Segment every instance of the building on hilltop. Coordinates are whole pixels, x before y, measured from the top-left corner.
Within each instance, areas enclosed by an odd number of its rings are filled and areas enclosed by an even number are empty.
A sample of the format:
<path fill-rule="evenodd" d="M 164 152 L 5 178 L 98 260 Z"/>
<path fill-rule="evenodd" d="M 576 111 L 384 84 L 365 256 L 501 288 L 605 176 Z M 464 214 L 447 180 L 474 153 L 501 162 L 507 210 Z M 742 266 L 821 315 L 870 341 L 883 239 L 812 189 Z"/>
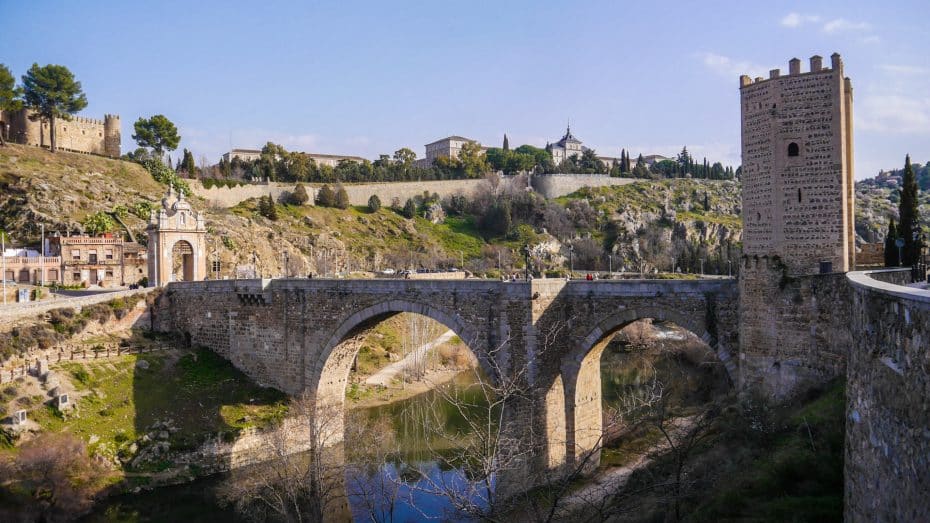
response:
<path fill-rule="evenodd" d="M 415 164 L 417 167 L 426 168 L 433 166 L 436 159 L 441 157 L 453 159 L 458 158 L 464 144 L 469 143 L 478 144 L 484 152 L 488 147 L 483 147 L 478 141 L 458 135 L 452 135 L 424 145 L 426 154 L 425 158 L 416 160 Z"/>
<path fill-rule="evenodd" d="M 121 154 L 120 116 L 107 114 L 103 120 L 74 116 L 69 120 L 61 118 L 56 119 L 56 134 L 58 147 L 63 150 L 75 152 L 96 154 L 116 158 Z M 22 109 L 18 111 L 0 111 L 0 120 L 4 125 L 0 125 L 0 129 L 6 129 L 8 142 L 48 148 L 50 144 L 50 134 L 49 123 L 30 119 L 31 110 Z"/>
<path fill-rule="evenodd" d="M 235 148 L 221 156 L 227 162 L 232 162 L 233 158 L 238 158 L 243 161 L 248 162 L 260 159 L 261 155 L 261 150 L 249 149 L 243 149 Z"/>
<path fill-rule="evenodd" d="M 570 158 L 580 158 L 583 153 L 590 149 L 584 146 L 582 141 L 575 137 L 572 133 L 569 124 L 565 133 L 561 139 L 555 143 L 547 144 L 546 148 L 552 156 L 553 162 L 557 165 Z M 598 155 L 597 158 L 603 162 L 609 168 L 620 161 L 618 157 L 613 157 Z"/>
<path fill-rule="evenodd" d="M 358 163 L 366 162 L 366 159 L 358 156 L 325 154 L 319 153 L 306 153 L 302 153 L 314 161 L 317 165 L 335 167 L 342 161 L 348 161 Z M 260 149 L 243 149 L 235 148 L 230 151 L 222 155 L 223 160 L 230 162 L 235 158 L 239 158 L 241 161 L 250 162 L 260 159 L 262 152 Z"/>

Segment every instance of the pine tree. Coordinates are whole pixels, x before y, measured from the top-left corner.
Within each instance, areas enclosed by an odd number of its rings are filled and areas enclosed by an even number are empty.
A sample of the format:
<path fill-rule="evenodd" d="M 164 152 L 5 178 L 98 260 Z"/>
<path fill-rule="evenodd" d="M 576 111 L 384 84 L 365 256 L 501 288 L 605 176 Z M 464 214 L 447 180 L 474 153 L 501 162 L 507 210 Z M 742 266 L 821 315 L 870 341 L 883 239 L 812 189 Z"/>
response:
<path fill-rule="evenodd" d="M 293 204 L 298 205 L 302 205 L 306 204 L 309 199 L 309 196 L 303 184 L 298 183 L 296 186 L 291 199 Z"/>
<path fill-rule="evenodd" d="M 506 134 L 504 134 L 503 143 L 503 147 L 502 147 L 504 151 L 509 151 L 509 142 L 508 138 Z"/>
<path fill-rule="evenodd" d="M 898 250 L 895 244 L 896 235 L 896 228 L 894 219 L 890 218 L 888 231 L 885 238 L 884 247 L 884 262 L 886 267 L 894 267 L 898 266 Z"/>
<path fill-rule="evenodd" d="M 368 201 L 368 207 L 371 212 L 377 212 L 381 208 L 382 204 L 380 199 L 377 194 L 372 194 Z"/>
<path fill-rule="evenodd" d="M 920 253 L 918 195 L 918 188 L 916 178 L 909 156 L 907 154 L 905 165 L 899 203 L 899 221 L 897 231 L 898 237 L 904 240 L 903 256 L 902 265 L 911 266 L 918 262 Z"/>

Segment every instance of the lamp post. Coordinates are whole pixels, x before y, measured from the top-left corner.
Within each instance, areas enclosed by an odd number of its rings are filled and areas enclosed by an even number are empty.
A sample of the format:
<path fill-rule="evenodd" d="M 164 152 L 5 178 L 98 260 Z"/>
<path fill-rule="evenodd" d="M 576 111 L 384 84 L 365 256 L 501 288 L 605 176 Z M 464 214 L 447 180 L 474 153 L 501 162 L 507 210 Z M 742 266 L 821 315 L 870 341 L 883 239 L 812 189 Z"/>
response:
<path fill-rule="evenodd" d="M 899 267 L 903 265 L 903 249 L 905 242 L 903 238 L 898 238 L 895 240 L 895 244 L 898 249 L 899 259 Z"/>
<path fill-rule="evenodd" d="M 257 278 L 261 277 L 258 271 L 257 260 L 257 252 L 253 250 L 252 254 L 253 276 L 253 277 Z"/>
<path fill-rule="evenodd" d="M 703 257 L 700 261 L 700 274 L 703 275 L 704 273 L 704 261 Z"/>
<path fill-rule="evenodd" d="M 523 247 L 523 252 L 525 259 L 525 281 L 529 281 L 529 248 L 527 243 Z"/>
<path fill-rule="evenodd" d="M 608 262 L 609 272 L 609 276 L 612 280 L 612 255 L 610 254 L 608 254 Z"/>
<path fill-rule="evenodd" d="M 570 273 L 569 278 L 571 279 L 573 276 L 574 271 L 573 266 L 573 255 L 574 247 L 571 243 L 569 246 L 570 262 Z"/>
<path fill-rule="evenodd" d="M 4 230 L 0 230 L 0 261 L 2 261 L 2 268 L 0 268 L 0 282 L 2 282 L 2 293 L 3 295 L 2 300 L 4 305 L 8 304 L 7 303 L 6 288 L 6 284 L 5 241 L 6 234 Z"/>
<path fill-rule="evenodd" d="M 732 273 L 731 266 L 732 262 L 728 258 L 727 262 L 728 266 L 728 277 L 732 277 Z"/>

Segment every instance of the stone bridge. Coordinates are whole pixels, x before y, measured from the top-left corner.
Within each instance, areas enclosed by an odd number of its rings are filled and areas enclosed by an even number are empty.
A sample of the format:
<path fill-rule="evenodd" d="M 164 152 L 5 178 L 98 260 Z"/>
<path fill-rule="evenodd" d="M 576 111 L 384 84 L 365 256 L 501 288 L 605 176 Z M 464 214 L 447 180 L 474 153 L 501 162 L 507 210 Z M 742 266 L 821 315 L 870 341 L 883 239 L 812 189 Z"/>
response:
<path fill-rule="evenodd" d="M 517 380 L 530 394 L 519 404 L 510 405 L 506 418 L 535 449 L 527 471 L 546 472 L 577 462 L 588 450 L 595 453 L 602 433 L 600 355 L 611 335 L 629 323 L 642 318 L 671 321 L 699 336 L 713 348 L 733 381 L 737 382 L 735 354 L 738 344 L 738 296 L 734 279 L 681 280 L 611 280 L 595 281 L 534 280 L 529 282 L 396 280 L 279 279 L 184 282 L 169 284 L 155 309 L 155 325 L 162 330 L 183 332 L 191 342 L 211 348 L 259 383 L 275 387 L 290 394 L 312 391 L 319 406 L 343 406 L 350 369 L 365 331 L 395 313 L 410 312 L 430 317 L 452 330 L 470 347 L 491 381 Z"/>

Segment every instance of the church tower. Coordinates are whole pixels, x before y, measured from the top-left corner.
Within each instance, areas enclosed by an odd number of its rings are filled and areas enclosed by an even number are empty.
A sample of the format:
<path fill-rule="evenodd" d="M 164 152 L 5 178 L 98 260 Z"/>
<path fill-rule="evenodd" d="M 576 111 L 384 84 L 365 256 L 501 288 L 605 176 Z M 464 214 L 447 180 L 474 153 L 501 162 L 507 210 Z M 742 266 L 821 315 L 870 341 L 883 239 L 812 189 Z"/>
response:
<path fill-rule="evenodd" d="M 789 288 L 791 283 L 855 269 L 854 189 L 852 123 L 852 86 L 844 74 L 841 55 L 832 54 L 830 67 L 824 67 L 821 56 L 810 57 L 810 71 L 802 73 L 800 59 L 790 59 L 788 76 L 772 69 L 767 79 L 740 76 L 742 175 L 743 252 L 740 276 L 740 387 L 767 391 L 773 395 L 786 395 L 807 382 L 816 382 L 842 372 L 844 358 L 833 358 L 838 362 L 811 366 L 808 352 L 819 350 L 807 338 L 791 338 L 790 333 L 805 330 L 799 326 L 808 324 L 811 305 L 800 288 Z"/>

